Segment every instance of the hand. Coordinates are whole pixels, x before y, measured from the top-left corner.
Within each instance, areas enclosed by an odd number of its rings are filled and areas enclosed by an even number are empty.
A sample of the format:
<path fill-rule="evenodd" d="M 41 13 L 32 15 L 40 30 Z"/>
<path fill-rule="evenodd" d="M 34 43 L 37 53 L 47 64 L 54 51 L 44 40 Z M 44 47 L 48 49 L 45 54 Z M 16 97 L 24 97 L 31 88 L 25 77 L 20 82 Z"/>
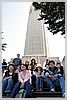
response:
<path fill-rule="evenodd" d="M 5 77 L 5 73 L 3 73 L 2 75 L 3 79 Z"/>
<path fill-rule="evenodd" d="M 20 88 L 24 88 L 24 85 L 22 84 L 21 83 Z"/>
<path fill-rule="evenodd" d="M 40 76 L 37 76 L 38 79 Z"/>
<path fill-rule="evenodd" d="M 24 88 L 24 84 L 23 82 L 20 86 L 20 88 Z"/>
<path fill-rule="evenodd" d="M 54 75 L 49 75 L 50 78 L 54 78 Z"/>
<path fill-rule="evenodd" d="M 9 77 L 5 77 L 4 79 L 9 79 Z"/>
<path fill-rule="evenodd" d="M 57 77 L 58 75 L 59 74 L 55 74 L 54 77 Z"/>

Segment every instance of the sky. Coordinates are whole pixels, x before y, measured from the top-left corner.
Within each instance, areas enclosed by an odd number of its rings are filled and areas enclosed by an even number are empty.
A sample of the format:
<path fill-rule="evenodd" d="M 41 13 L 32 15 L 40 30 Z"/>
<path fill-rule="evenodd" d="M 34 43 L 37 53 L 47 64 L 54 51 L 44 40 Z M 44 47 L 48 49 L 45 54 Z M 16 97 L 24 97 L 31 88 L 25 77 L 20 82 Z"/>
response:
<path fill-rule="evenodd" d="M 21 57 L 24 55 L 25 38 L 26 36 L 27 26 L 29 14 L 30 7 L 32 3 L 33 2 L 3 2 L 2 5 L 2 33 L 3 31 L 2 35 L 3 39 L 4 37 L 3 42 L 8 44 L 7 45 L 6 47 L 8 48 L 4 49 L 7 51 L 2 51 L 2 59 L 5 58 L 7 62 L 10 61 L 11 58 L 15 58 L 17 53 L 20 53 Z M 47 29 L 45 25 L 45 33 L 47 34 L 46 37 L 47 35 L 46 39 L 48 40 L 49 50 L 49 52 L 51 57 L 59 57 L 60 59 L 61 61 L 62 59 L 65 54 L 65 38 L 64 40 L 63 36 L 57 35 L 52 35 L 52 33 L 50 33 Z"/>

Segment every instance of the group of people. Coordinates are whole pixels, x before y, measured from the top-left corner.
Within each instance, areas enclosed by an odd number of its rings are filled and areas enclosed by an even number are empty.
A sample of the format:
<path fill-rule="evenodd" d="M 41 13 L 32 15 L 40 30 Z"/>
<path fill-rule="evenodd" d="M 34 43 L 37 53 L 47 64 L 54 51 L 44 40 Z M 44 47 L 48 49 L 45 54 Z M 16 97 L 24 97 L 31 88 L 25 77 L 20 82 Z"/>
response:
<path fill-rule="evenodd" d="M 25 61 L 25 63 L 22 63 L 22 60 L 20 58 L 20 54 L 17 54 L 17 58 L 16 58 L 11 62 L 13 63 L 9 63 L 9 64 L 4 71 L 2 75 L 2 95 L 6 95 L 6 93 L 9 93 L 11 98 L 16 98 L 14 97 L 18 94 L 19 90 L 23 88 L 23 89 L 27 91 L 28 97 L 32 97 L 31 98 L 33 97 L 33 93 L 32 92 L 33 90 L 40 91 L 44 91 L 45 79 L 47 83 L 48 88 L 49 86 L 50 92 L 55 92 L 55 88 L 58 86 L 60 86 L 62 92 L 62 96 L 65 96 L 65 84 L 64 71 L 63 66 L 62 68 L 61 63 L 57 62 L 55 65 L 55 62 L 52 60 L 46 59 L 46 60 L 43 66 L 41 64 L 37 64 L 35 59 L 33 59 L 35 58 L 31 59 L 31 64 L 29 61 Z"/>

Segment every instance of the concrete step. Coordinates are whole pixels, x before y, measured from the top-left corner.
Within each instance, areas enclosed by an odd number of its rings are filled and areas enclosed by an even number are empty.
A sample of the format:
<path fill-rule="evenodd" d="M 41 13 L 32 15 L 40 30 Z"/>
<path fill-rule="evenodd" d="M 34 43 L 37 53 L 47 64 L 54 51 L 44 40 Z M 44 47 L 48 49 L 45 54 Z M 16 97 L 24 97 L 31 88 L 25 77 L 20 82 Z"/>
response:
<path fill-rule="evenodd" d="M 51 90 L 47 87 L 42 89 L 44 90 L 42 91 L 47 92 L 45 91 L 49 92 Z M 33 88 L 33 91 L 36 91 L 36 88 Z"/>
<path fill-rule="evenodd" d="M 56 93 L 51 92 L 47 92 L 35 91 L 37 92 L 33 91 L 33 96 L 36 97 L 62 97 L 62 96 L 61 92 L 54 92 Z"/>
<path fill-rule="evenodd" d="M 33 98 L 42 97 L 62 97 L 62 93 L 60 92 L 55 92 L 55 93 L 47 91 L 41 92 L 43 91 L 32 91 L 33 93 Z M 9 98 L 11 96 L 8 94 L 4 96 L 1 97 L 4 98 Z M 47 88 L 46 87 L 46 89 L 47 89 Z"/>

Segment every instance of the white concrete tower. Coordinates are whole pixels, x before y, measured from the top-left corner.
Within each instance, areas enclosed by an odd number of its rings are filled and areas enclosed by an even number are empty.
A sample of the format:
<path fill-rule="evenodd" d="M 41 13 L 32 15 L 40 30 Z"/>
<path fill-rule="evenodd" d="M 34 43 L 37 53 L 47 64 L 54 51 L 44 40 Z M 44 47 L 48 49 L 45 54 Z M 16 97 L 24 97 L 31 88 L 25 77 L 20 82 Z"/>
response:
<path fill-rule="evenodd" d="M 29 14 L 28 22 L 27 29 L 26 38 L 25 43 L 24 56 L 31 56 L 29 55 L 34 56 L 32 55 L 39 56 L 47 56 L 47 47 L 46 42 L 45 33 L 43 25 L 44 22 L 42 21 L 44 20 L 40 21 L 36 20 L 39 18 L 40 11 L 38 10 L 34 10 L 36 9 L 32 6 L 31 6 Z"/>

